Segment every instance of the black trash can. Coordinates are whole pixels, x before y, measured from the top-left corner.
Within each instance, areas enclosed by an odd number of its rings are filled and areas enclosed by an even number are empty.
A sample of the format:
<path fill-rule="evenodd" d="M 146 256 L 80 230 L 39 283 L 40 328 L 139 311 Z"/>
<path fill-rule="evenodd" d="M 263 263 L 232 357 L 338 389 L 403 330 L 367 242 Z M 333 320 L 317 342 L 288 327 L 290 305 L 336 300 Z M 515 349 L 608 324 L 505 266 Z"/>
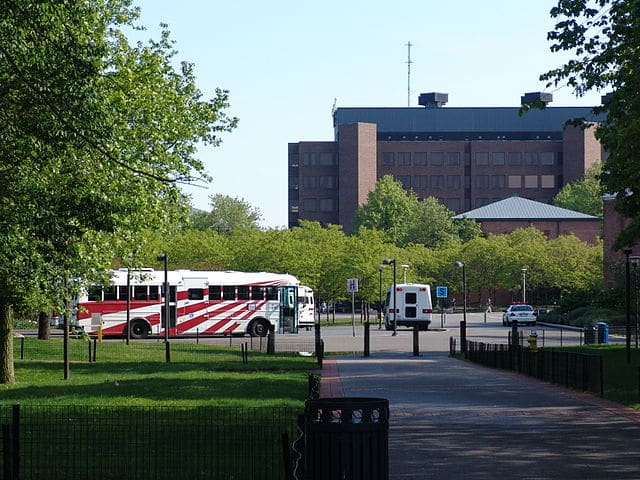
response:
<path fill-rule="evenodd" d="M 307 400 L 305 404 L 305 468 L 306 478 L 314 480 L 385 480 L 389 479 L 388 450 L 389 408 L 387 399 L 373 398 L 345 397 L 313 399 Z"/>
<path fill-rule="evenodd" d="M 597 330 L 595 326 L 586 326 L 588 327 L 584 327 L 584 343 L 585 345 L 590 344 L 596 344 L 597 342 Z"/>
<path fill-rule="evenodd" d="M 604 322 L 598 322 L 596 323 L 597 333 L 597 340 L 598 344 L 604 344 L 608 343 L 609 327 L 608 323 Z"/>

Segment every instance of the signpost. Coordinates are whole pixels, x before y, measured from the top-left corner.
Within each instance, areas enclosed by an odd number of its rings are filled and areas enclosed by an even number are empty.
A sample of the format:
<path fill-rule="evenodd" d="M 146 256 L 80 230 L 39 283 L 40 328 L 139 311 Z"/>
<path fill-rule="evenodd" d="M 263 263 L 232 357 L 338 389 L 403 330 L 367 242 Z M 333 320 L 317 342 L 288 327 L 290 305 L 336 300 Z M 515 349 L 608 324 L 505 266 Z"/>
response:
<path fill-rule="evenodd" d="M 439 299 L 446 299 L 448 296 L 448 287 L 444 286 L 437 286 L 436 289 L 436 297 Z M 445 312 L 444 308 L 442 306 L 442 301 L 440 301 L 441 319 L 441 328 L 444 328 L 445 320 L 444 321 Z"/>
<path fill-rule="evenodd" d="M 358 292 L 358 278 L 352 278 L 347 280 L 347 291 L 352 294 L 352 333 L 355 338 L 355 293 Z"/>

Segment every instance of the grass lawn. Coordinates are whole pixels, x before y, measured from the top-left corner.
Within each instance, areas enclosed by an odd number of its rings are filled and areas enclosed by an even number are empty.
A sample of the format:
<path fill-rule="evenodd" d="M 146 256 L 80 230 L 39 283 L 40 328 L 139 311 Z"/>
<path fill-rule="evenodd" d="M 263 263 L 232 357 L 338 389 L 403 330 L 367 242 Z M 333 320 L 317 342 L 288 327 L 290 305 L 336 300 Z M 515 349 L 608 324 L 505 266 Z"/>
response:
<path fill-rule="evenodd" d="M 604 397 L 609 400 L 636 408 L 640 410 L 640 351 L 632 347 L 630 356 L 631 362 L 627 363 L 626 347 L 623 345 L 603 344 L 605 345 L 589 345 L 571 348 L 566 348 L 566 350 L 575 351 L 591 354 L 601 355 L 603 359 Z"/>
<path fill-rule="evenodd" d="M 269 355 L 249 351 L 248 364 L 242 364 L 239 349 L 171 342 L 171 363 L 165 363 L 165 344 L 158 342 L 132 342 L 129 346 L 122 342 L 105 342 L 97 345 L 96 362 L 88 362 L 88 343 L 81 340 L 71 339 L 70 350 L 71 365 L 69 380 L 63 380 L 62 339 L 53 339 L 45 341 L 27 337 L 24 348 L 24 360 L 20 360 L 20 342 L 14 345 L 16 380 L 15 385 L 0 385 L 0 404 L 42 405 L 145 406 L 234 406 L 251 407 L 258 406 L 301 407 L 308 394 L 308 372 L 317 368 L 315 358 L 303 357 L 292 354 L 284 355 Z"/>

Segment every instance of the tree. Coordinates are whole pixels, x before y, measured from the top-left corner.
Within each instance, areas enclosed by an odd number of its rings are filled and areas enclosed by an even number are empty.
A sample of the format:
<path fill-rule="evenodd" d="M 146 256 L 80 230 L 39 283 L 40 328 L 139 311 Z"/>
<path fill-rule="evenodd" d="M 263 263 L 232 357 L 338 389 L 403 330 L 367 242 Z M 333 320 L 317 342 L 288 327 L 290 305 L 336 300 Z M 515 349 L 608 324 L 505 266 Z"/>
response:
<path fill-rule="evenodd" d="M 594 112 L 604 117 L 594 134 L 608 154 L 601 177 L 604 192 L 615 195 L 615 209 L 630 220 L 617 239 L 615 246 L 620 249 L 634 244 L 640 237 L 640 160 L 637 156 L 640 146 L 640 97 L 637 93 L 640 89 L 640 2 L 627 0 L 561 0 L 551 11 L 551 17 L 559 19 L 554 30 L 548 33 L 552 52 L 569 51 L 574 57 L 565 64 L 544 74 L 540 78 L 549 82 L 548 86 L 569 85 L 579 97 L 590 90 L 612 91 L 605 96 L 602 105 L 595 108 Z M 586 119 L 576 119 L 576 123 L 584 123 Z"/>
<path fill-rule="evenodd" d="M 438 202 L 435 197 L 427 197 L 426 199 L 415 203 L 412 220 L 407 227 L 405 237 L 402 243 L 407 244 L 411 243 L 422 244 L 429 247 L 436 248 L 448 242 L 460 239 L 458 236 L 459 231 L 451 217 L 455 214 L 445 206 Z"/>
<path fill-rule="evenodd" d="M 202 163 L 195 157 L 198 142 L 218 144 L 220 132 L 230 131 L 237 122 L 223 113 L 228 106 L 228 93 L 217 89 L 215 99 L 205 101 L 196 86 L 192 65 L 184 63 L 177 70 L 173 65 L 174 50 L 166 29 L 160 41 L 130 46 L 120 28 L 133 24 L 137 17 L 128 0 L 113 0 L 29 2 L 22 0 L 0 0 L 3 13 L 0 21 L 0 131 L 3 141 L 0 145 L 0 289 L 0 383 L 14 383 L 12 332 L 13 307 L 41 309 L 68 309 L 73 292 L 80 286 L 72 279 L 90 279 L 109 265 L 115 251 L 125 252 L 144 228 L 159 229 L 185 215 L 179 184 L 205 176 Z M 65 379 L 68 374 L 68 355 L 65 347 Z M 68 322 L 64 334 L 68 340 Z"/>
<path fill-rule="evenodd" d="M 400 182 L 393 179 L 392 175 L 384 175 L 376 184 L 374 189 L 367 194 L 367 202 L 356 210 L 354 221 L 355 228 L 364 227 L 379 230 L 385 233 L 390 241 L 399 245 L 405 240 L 407 229 L 411 222 L 416 208 L 417 198 L 413 192 L 407 193 Z"/>
<path fill-rule="evenodd" d="M 602 216 L 603 212 L 602 189 L 600 181 L 600 176 L 602 169 L 602 164 L 598 162 L 592 165 L 587 171 L 581 180 L 565 185 L 558 193 L 553 200 L 553 204 L 557 206 L 595 216 Z"/>
<path fill-rule="evenodd" d="M 219 233 L 228 233 L 237 228 L 243 229 L 250 228 L 259 228 L 259 223 L 262 218 L 260 208 L 254 207 L 243 199 L 220 194 L 215 194 L 210 197 L 211 212 L 204 212 L 197 210 L 192 212 L 191 216 L 193 227 L 199 230 L 211 229 Z"/>

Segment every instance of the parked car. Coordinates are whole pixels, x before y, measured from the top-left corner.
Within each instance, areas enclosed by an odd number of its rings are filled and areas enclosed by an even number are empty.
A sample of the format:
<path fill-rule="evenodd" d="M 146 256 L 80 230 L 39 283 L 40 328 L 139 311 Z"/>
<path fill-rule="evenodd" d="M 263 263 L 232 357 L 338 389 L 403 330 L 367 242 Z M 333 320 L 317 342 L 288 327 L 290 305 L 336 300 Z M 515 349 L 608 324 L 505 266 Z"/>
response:
<path fill-rule="evenodd" d="M 535 325 L 537 320 L 535 310 L 530 305 L 524 304 L 512 304 L 504 311 L 502 320 L 503 326 L 511 325 L 514 323 L 518 325 L 524 324 Z"/>

